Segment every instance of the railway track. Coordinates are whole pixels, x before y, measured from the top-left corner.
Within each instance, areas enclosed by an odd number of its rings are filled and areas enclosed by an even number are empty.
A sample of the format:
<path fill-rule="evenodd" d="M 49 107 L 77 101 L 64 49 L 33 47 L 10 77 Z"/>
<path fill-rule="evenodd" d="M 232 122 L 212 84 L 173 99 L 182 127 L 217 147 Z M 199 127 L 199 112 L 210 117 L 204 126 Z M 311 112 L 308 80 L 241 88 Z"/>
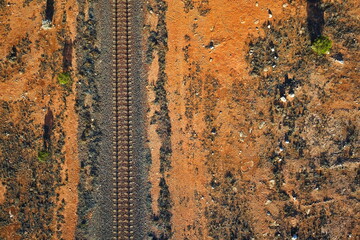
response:
<path fill-rule="evenodd" d="M 113 145 L 113 166 L 114 170 L 113 183 L 113 239 L 119 240 L 134 239 L 133 198 L 132 194 L 133 190 L 134 181 L 132 169 L 133 168 L 132 141 L 132 109 L 131 89 L 132 85 L 131 66 L 131 0 L 113 0 L 113 82 L 114 86 L 113 91 L 113 97 L 114 107 L 113 114 L 114 118 Z"/>

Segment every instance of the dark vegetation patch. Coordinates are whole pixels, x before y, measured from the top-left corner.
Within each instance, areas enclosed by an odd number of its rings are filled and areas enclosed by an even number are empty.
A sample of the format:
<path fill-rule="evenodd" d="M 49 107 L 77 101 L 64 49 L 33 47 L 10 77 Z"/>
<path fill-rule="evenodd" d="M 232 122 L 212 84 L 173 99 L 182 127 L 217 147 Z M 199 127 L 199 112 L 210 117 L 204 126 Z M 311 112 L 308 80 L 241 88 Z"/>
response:
<path fill-rule="evenodd" d="M 210 195 L 213 202 L 210 206 L 206 208 L 205 216 L 207 217 L 209 236 L 216 240 L 223 239 L 252 239 L 254 235 L 251 225 L 249 223 L 251 219 L 247 213 L 246 201 L 243 197 L 245 192 L 234 191 L 234 187 L 241 190 L 241 187 L 235 176 L 233 176 L 231 172 L 227 172 L 223 178 L 225 180 L 220 183 L 220 182 L 213 179 L 212 183 L 216 183 L 211 187 L 214 189 Z"/>
<path fill-rule="evenodd" d="M 147 44 L 146 59 L 146 63 L 149 64 L 152 62 L 154 55 L 153 57 L 154 50 L 158 49 L 159 48 L 158 33 L 157 31 L 150 31 L 150 32 L 149 36 L 147 40 Z"/>
<path fill-rule="evenodd" d="M 81 9 L 78 16 L 77 32 L 79 33 L 78 38 L 80 39 L 77 52 L 79 61 L 78 78 L 76 105 L 76 110 L 79 115 L 79 142 L 81 154 L 80 159 L 80 180 L 78 188 L 79 194 L 79 201 L 77 213 L 78 215 L 78 220 L 76 236 L 79 239 L 88 239 L 90 230 L 89 227 L 90 217 L 93 209 L 96 205 L 95 194 L 98 183 L 99 167 L 99 159 L 101 132 L 97 118 L 98 114 L 100 113 L 99 104 L 100 99 L 97 87 L 97 80 L 95 64 L 99 57 L 100 52 L 97 46 L 97 37 L 96 24 L 94 10 L 90 4 L 88 11 L 89 19 L 85 19 L 84 4 L 80 4 Z M 91 104 L 86 105 L 84 99 L 91 95 Z"/>
<path fill-rule="evenodd" d="M 251 219 L 247 212 L 247 200 L 244 198 L 245 194 L 238 177 L 231 170 L 224 173 L 218 170 L 219 158 L 218 147 L 215 143 L 215 139 L 217 135 L 218 130 L 221 126 L 215 124 L 217 116 L 216 108 L 219 100 L 217 93 L 221 86 L 218 79 L 211 75 L 207 75 L 203 81 L 198 79 L 192 82 L 200 82 L 199 89 L 194 89 L 198 94 L 193 93 L 193 96 L 199 95 L 199 104 L 203 105 L 205 110 L 205 115 L 204 119 L 206 126 L 205 134 L 203 137 L 204 141 L 203 146 L 206 146 L 209 153 L 205 163 L 208 167 L 209 173 L 213 176 L 209 184 L 211 200 L 211 204 L 206 207 L 205 215 L 207 219 L 207 227 L 209 236 L 214 239 L 250 239 L 254 236 L 252 228 L 250 224 Z M 203 88 L 203 92 L 198 90 Z M 240 189 L 238 191 L 233 189 Z"/>
<path fill-rule="evenodd" d="M 184 9 L 185 13 L 187 13 L 191 10 L 194 9 L 194 4 L 192 0 L 183 0 L 184 5 Z"/>
<path fill-rule="evenodd" d="M 38 125 L 34 125 L 32 115 L 33 111 L 31 107 L 34 103 L 26 99 L 20 101 L 12 102 L 0 101 L 0 179 L 4 182 L 7 187 L 5 204 L 0 205 L 0 237 L 2 227 L 14 223 L 18 224 L 17 234 L 25 239 L 50 239 L 53 235 L 55 231 L 54 227 L 55 213 L 61 217 L 61 211 L 56 212 L 55 205 L 59 200 L 56 189 L 61 186 L 60 165 L 63 158 L 61 151 L 63 144 L 64 133 L 61 130 L 61 126 L 59 122 L 55 123 L 55 128 L 60 131 L 59 138 L 52 138 L 54 144 L 47 147 L 47 151 L 36 151 L 42 147 L 42 126 Z M 14 121 L 14 115 L 20 116 L 19 121 Z M 10 217 L 9 210 L 14 215 L 14 219 Z"/>
<path fill-rule="evenodd" d="M 148 39 L 147 59 L 148 63 L 152 60 L 153 51 L 156 50 L 159 58 L 159 74 L 153 90 L 155 93 L 155 104 L 160 105 L 160 110 L 156 112 L 152 118 L 151 124 L 157 124 L 157 128 L 156 131 L 161 140 L 160 155 L 160 172 L 162 176 L 160 183 L 160 196 L 158 200 L 158 204 L 160 211 L 159 215 L 154 215 L 152 221 L 153 224 L 151 229 L 148 234 L 149 237 L 154 240 L 163 239 L 161 240 L 170 239 L 172 235 L 171 216 L 171 202 L 170 193 L 166 181 L 165 173 L 170 170 L 171 166 L 170 158 L 172 153 L 171 144 L 171 124 L 169 116 L 167 93 L 166 94 L 165 85 L 167 81 L 167 76 L 165 72 L 165 61 L 166 53 L 168 49 L 167 42 L 168 37 L 165 23 L 167 6 L 166 2 L 162 0 L 157 0 L 152 4 L 148 3 L 148 9 L 159 15 L 158 23 L 155 31 L 150 32 Z"/>
<path fill-rule="evenodd" d="M 329 35 L 334 42 L 340 45 L 349 51 L 350 55 L 354 57 L 359 55 L 359 48 L 360 48 L 357 36 L 359 36 L 360 32 L 360 20 L 353 15 L 349 15 L 348 12 L 356 8 L 356 6 L 352 5 L 346 1 L 342 1 L 335 3 L 331 3 L 329 2 L 324 5 L 324 10 L 327 16 L 328 16 L 324 26 Z"/>
<path fill-rule="evenodd" d="M 171 210 L 172 205 L 170 197 L 170 193 L 165 179 L 161 178 L 159 183 L 160 189 L 160 195 L 158 201 L 159 211 L 160 211 L 159 215 L 153 215 L 153 219 L 152 219 L 157 226 L 158 227 L 156 232 L 158 232 L 159 233 L 152 232 L 148 233 L 148 235 L 151 239 L 155 240 L 160 240 L 171 239 L 172 233 L 171 219 L 172 215 Z"/>
<path fill-rule="evenodd" d="M 30 51 L 30 46 L 31 42 L 28 35 L 27 35 L 19 41 L 16 45 L 12 46 L 12 47 L 7 55 L 4 59 L 0 59 L 0 82 L 3 82 L 7 80 L 12 72 L 16 71 L 24 73 L 25 72 L 26 62 L 24 62 L 23 57 L 25 55 L 29 53 Z"/>
<path fill-rule="evenodd" d="M 182 1 L 184 5 L 184 12 L 187 13 L 194 9 L 196 9 L 198 12 L 200 16 L 206 16 L 210 11 L 209 5 L 209 1 L 207 0 L 194 1 L 192 0 L 182 0 Z"/>
<path fill-rule="evenodd" d="M 198 11 L 200 16 L 205 16 L 209 13 L 211 9 L 209 7 L 209 0 L 201 0 L 198 7 L 197 8 Z"/>

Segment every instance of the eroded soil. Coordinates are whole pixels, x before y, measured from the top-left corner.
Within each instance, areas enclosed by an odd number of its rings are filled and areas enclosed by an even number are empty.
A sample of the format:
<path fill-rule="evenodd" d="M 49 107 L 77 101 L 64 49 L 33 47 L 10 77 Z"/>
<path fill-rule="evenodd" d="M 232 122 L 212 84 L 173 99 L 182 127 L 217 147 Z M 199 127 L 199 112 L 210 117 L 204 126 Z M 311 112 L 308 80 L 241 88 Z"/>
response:
<path fill-rule="evenodd" d="M 151 192 L 152 227 L 148 234 L 151 239 L 357 239 L 359 235 L 359 120 L 359 45 L 360 21 L 357 1 L 238 1 L 218 0 L 194 1 L 190 0 L 178 1 L 155 0 L 147 2 L 144 36 L 147 42 L 144 58 L 148 65 L 148 146 L 151 153 L 149 181 L 152 185 Z M 331 54 L 319 56 L 310 49 L 313 40 L 322 34 L 333 40 Z"/>

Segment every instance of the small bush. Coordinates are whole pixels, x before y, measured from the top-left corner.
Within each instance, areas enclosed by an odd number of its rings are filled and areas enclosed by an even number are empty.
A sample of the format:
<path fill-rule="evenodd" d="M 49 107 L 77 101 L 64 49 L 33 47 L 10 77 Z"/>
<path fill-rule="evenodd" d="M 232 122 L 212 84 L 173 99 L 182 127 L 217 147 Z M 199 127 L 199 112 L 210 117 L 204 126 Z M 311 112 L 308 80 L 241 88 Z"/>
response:
<path fill-rule="evenodd" d="M 50 153 L 44 150 L 40 151 L 38 153 L 38 160 L 41 162 L 45 162 L 49 159 L 50 155 Z"/>
<path fill-rule="evenodd" d="M 66 72 L 62 73 L 59 73 L 57 77 L 58 79 L 59 84 L 62 85 L 66 85 L 66 86 L 71 84 L 71 79 L 72 81 L 70 73 Z"/>
<path fill-rule="evenodd" d="M 329 53 L 332 46 L 332 42 L 328 37 L 324 36 L 321 36 L 316 39 L 311 47 L 313 51 L 319 55 L 327 54 Z"/>

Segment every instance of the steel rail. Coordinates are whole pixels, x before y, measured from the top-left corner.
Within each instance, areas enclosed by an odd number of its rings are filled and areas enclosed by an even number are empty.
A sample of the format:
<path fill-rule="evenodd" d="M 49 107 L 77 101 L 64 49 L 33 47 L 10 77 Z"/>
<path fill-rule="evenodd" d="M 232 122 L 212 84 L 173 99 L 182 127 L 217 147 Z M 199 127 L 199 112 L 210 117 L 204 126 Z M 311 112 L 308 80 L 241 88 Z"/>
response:
<path fill-rule="evenodd" d="M 113 166 L 114 170 L 113 183 L 113 239 L 120 240 L 134 239 L 133 198 L 133 186 L 134 182 L 132 169 L 133 165 L 132 152 L 132 110 L 131 87 L 132 83 L 131 70 L 131 32 L 130 19 L 131 15 L 130 10 L 131 4 L 131 0 L 113 0 L 113 93 L 113 100 L 114 104 L 113 109 Z"/>

